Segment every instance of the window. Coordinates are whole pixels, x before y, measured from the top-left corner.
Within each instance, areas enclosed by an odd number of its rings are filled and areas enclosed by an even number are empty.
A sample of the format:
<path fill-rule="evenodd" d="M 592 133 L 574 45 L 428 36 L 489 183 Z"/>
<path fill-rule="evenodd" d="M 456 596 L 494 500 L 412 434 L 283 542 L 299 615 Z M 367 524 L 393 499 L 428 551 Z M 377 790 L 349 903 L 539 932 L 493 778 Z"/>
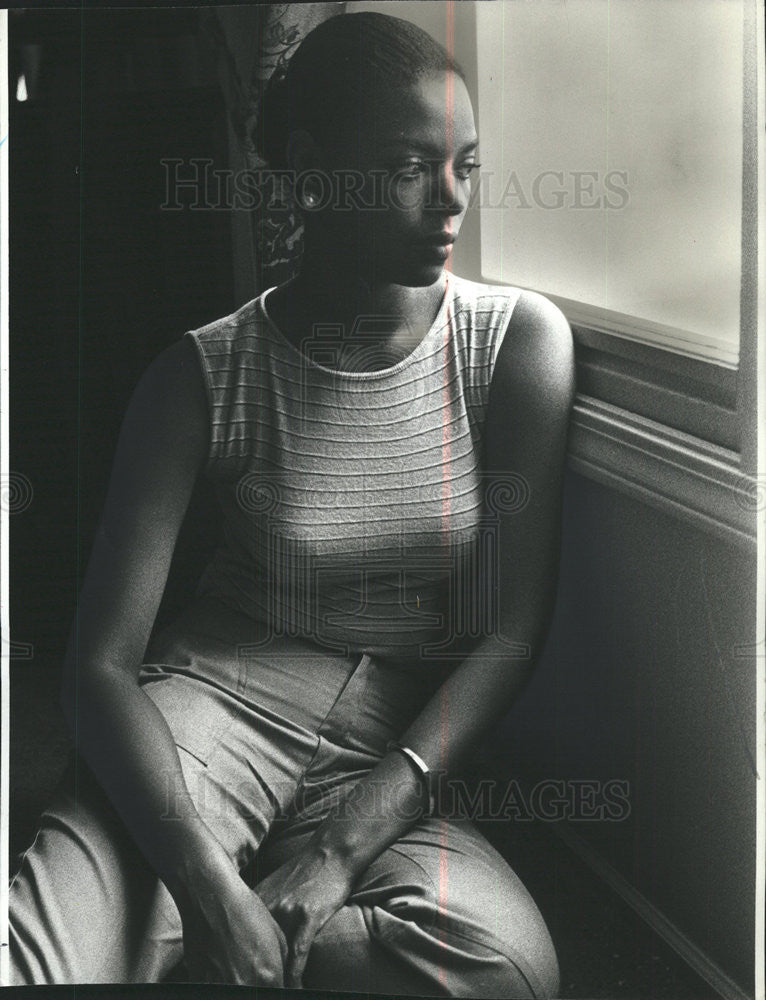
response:
<path fill-rule="evenodd" d="M 571 320 L 732 368 L 738 364 L 741 278 L 743 4 L 737 0 L 702 0 L 691 15 L 686 0 L 570 0 L 546 3 L 477 3 L 478 102 L 484 189 L 481 193 L 481 270 L 486 280 L 514 283 L 546 293 L 558 301 Z"/>
<path fill-rule="evenodd" d="M 382 10 L 418 23 L 454 53 L 465 70 L 478 121 L 481 170 L 452 260 L 455 271 L 475 280 L 514 284 L 540 291 L 558 303 L 571 322 L 576 342 L 578 398 L 571 455 L 588 453 L 589 473 L 610 436 L 636 443 L 634 454 L 656 445 L 671 464 L 681 449 L 704 452 L 714 478 L 724 465 L 733 522 L 743 509 L 738 491 L 755 467 L 758 189 L 755 171 L 758 109 L 755 68 L 758 37 L 756 0 L 699 0 L 692 11 L 685 0 L 371 0 L 353 3 L 353 10 Z M 630 455 L 627 445 L 613 454 Z"/>

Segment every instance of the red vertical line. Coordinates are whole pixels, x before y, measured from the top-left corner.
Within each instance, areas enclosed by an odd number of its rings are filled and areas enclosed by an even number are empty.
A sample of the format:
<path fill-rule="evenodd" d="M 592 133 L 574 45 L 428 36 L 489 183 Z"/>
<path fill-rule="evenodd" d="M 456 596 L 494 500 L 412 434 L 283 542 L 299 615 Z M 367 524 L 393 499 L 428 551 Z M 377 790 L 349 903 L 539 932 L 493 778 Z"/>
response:
<path fill-rule="evenodd" d="M 444 416 L 442 444 L 443 455 L 442 514 L 444 544 L 450 547 L 451 487 L 452 472 L 451 457 L 450 421 L 452 413 L 449 396 L 450 340 L 453 322 L 452 306 L 449 302 L 447 311 L 444 338 L 444 363 L 442 367 L 443 380 Z M 452 72 L 446 72 L 445 110 L 446 123 L 445 132 L 445 159 L 449 173 L 450 192 L 454 181 L 452 174 L 452 161 L 454 145 L 454 82 Z M 448 822 L 443 818 L 440 822 L 439 911 L 445 913 L 448 888 L 448 856 L 447 852 Z M 448 766 L 447 734 L 448 730 L 448 697 L 443 690 L 441 702 L 441 768 L 446 771 Z M 446 22 L 446 36 L 445 47 L 449 57 L 454 59 L 454 0 L 448 0 L 445 6 Z M 447 274 L 447 295 L 449 291 L 451 264 L 449 257 L 445 267 Z M 446 969 L 441 965 L 439 972 L 440 982 L 446 986 Z M 451 229 L 451 218 L 447 224 Z"/>

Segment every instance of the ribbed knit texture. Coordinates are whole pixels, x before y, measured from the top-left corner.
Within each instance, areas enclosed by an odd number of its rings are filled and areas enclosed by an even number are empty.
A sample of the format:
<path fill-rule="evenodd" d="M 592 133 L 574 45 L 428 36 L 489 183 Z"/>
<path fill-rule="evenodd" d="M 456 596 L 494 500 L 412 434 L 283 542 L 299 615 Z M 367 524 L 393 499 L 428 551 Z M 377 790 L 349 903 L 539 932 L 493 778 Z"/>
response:
<path fill-rule="evenodd" d="M 485 481 L 482 475 L 483 430 L 494 363 L 520 289 L 480 284 L 449 274 L 446 292 L 435 321 L 416 349 L 399 363 L 382 369 L 369 370 L 337 371 L 331 365 L 339 334 L 322 330 L 298 351 L 267 316 L 269 289 L 228 316 L 186 333 L 198 349 L 210 405 L 211 439 L 205 474 L 214 483 L 224 520 L 224 538 L 203 574 L 197 593 L 210 593 L 267 625 L 273 633 L 308 636 L 330 651 L 368 652 L 402 667 L 439 663 L 453 633 L 475 632 L 488 625 L 470 618 L 487 614 L 467 581 L 475 574 L 485 511 Z"/>

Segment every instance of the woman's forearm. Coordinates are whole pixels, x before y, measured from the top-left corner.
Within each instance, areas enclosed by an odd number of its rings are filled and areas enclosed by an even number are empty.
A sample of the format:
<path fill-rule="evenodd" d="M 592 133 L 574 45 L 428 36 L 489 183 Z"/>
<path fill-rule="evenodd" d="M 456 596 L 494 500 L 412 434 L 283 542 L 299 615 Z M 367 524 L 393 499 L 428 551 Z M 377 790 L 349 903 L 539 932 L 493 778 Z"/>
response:
<path fill-rule="evenodd" d="M 195 807 L 184 780 L 177 749 L 167 722 L 155 704 L 141 689 L 132 675 L 125 670 L 106 668 L 84 671 L 75 682 L 70 675 L 62 691 L 62 705 L 79 751 L 106 792 L 144 856 L 166 885 L 181 910 L 210 890 L 233 865 Z"/>
<path fill-rule="evenodd" d="M 509 709 L 529 677 L 533 658 L 512 658 L 507 647 L 491 635 L 482 640 L 451 674 L 400 738 L 400 742 L 412 748 L 434 771 L 451 772 L 462 764 L 489 730 Z M 386 755 L 371 772 L 357 783 L 342 807 L 329 815 L 314 835 L 314 846 L 321 852 L 341 857 L 353 875 L 358 875 L 388 846 L 409 829 L 427 804 L 427 796 L 421 779 L 403 754 L 394 751 Z"/>

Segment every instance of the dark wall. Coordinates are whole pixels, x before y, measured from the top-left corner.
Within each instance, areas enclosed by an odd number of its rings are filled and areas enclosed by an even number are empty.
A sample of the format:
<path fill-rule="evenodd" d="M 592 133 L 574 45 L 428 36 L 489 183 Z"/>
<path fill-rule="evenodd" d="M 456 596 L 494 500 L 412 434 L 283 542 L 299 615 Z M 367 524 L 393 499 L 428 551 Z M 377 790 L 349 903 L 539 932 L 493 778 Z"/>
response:
<path fill-rule="evenodd" d="M 722 980 L 721 973 L 752 996 L 754 963 L 756 754 L 755 586 L 755 543 L 744 543 L 677 516 L 658 488 L 656 495 L 631 495 L 569 470 L 566 480 L 561 569 L 557 607 L 546 648 L 530 685 L 492 739 L 502 778 L 518 780 L 527 799 L 548 781 L 543 806 L 588 857 L 629 889 L 632 903 L 658 927 L 669 921 L 672 943 L 736 997 L 736 989 Z M 578 804 L 574 794 L 582 781 L 591 785 Z"/>
<path fill-rule="evenodd" d="M 231 220 L 228 211 L 191 211 L 191 195 L 180 196 L 183 211 L 166 211 L 166 157 L 212 159 L 214 169 L 228 165 L 227 124 L 213 59 L 198 31 L 197 11 L 137 11 L 11 11 L 10 162 L 10 465 L 20 501 L 10 519 L 10 623 L 17 656 L 11 659 L 11 859 L 31 843 L 39 815 L 63 769 L 72 741 L 58 704 L 60 670 L 82 580 L 106 492 L 115 445 L 125 407 L 138 378 L 155 355 L 185 332 L 233 310 Z M 187 516 L 158 618 L 158 625 L 185 600 L 219 531 L 211 496 L 200 482 Z M 29 75 L 30 100 L 15 102 L 16 74 L 39 59 L 39 76 Z"/>
<path fill-rule="evenodd" d="M 14 640 L 33 644 L 36 666 L 59 667 L 97 519 L 101 511 L 120 422 L 133 387 L 152 357 L 185 332 L 233 309 L 230 221 L 227 211 L 190 210 L 191 195 L 181 195 L 182 211 L 165 209 L 168 169 L 162 159 L 210 158 L 214 167 L 225 167 L 227 159 L 226 119 L 212 59 L 200 39 L 195 12 L 132 11 L 30 12 L 11 18 L 13 69 L 33 47 L 41 56 L 36 91 L 26 103 L 11 101 L 10 183 L 11 229 L 11 469 L 28 479 L 32 502 L 11 521 L 11 609 Z"/>

